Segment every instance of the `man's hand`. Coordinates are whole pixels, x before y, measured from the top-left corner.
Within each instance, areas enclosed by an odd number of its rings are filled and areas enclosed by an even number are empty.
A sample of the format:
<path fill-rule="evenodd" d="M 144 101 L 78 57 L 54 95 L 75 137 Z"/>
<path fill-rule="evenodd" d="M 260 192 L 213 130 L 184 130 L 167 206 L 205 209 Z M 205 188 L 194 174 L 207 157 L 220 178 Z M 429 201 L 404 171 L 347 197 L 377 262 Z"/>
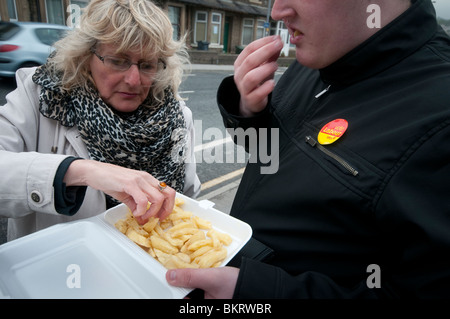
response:
<path fill-rule="evenodd" d="M 183 269 L 172 269 L 167 271 L 166 275 L 166 279 L 170 285 L 188 288 L 198 288 L 204 290 L 205 294 L 205 299 L 231 299 L 233 296 L 239 272 L 239 268 L 229 267 L 216 267 L 218 268 L 196 269 L 187 268 Z"/>
<path fill-rule="evenodd" d="M 234 64 L 234 80 L 241 96 L 240 107 L 240 113 L 244 116 L 251 116 L 264 110 L 268 102 L 268 96 L 273 90 L 275 86 L 274 75 L 278 67 L 276 62 L 283 46 L 282 39 L 278 36 L 272 36 L 259 39 L 249 44 L 240 54 L 237 58 Z"/>

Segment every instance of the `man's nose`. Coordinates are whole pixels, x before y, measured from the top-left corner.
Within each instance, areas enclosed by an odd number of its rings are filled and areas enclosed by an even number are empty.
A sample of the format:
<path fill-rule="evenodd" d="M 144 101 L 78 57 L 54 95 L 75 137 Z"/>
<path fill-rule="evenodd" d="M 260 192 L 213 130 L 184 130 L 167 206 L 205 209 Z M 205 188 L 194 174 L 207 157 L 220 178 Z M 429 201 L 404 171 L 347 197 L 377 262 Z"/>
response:
<path fill-rule="evenodd" d="M 281 20 L 286 17 L 293 14 L 294 10 L 288 6 L 288 1 L 284 0 L 275 0 L 272 8 L 271 15 L 274 20 Z"/>

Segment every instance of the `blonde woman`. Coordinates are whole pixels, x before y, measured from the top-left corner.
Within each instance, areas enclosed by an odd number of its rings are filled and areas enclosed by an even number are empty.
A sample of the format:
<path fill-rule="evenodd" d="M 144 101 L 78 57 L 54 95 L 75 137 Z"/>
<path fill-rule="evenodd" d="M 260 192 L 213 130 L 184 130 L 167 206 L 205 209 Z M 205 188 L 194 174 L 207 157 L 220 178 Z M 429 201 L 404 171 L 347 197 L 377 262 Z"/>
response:
<path fill-rule="evenodd" d="M 0 214 L 9 218 L 7 238 L 11 240 L 54 224 L 93 216 L 121 202 L 127 205 L 141 223 L 151 216 L 166 217 L 172 210 L 176 191 L 195 198 L 201 187 L 196 173 L 193 145 L 194 137 L 192 114 L 184 102 L 179 100 L 177 91 L 181 81 L 183 64 L 189 62 L 183 41 L 173 41 L 170 21 L 164 12 L 150 1 L 140 0 L 92 0 L 81 16 L 81 24 L 55 45 L 56 49 L 46 64 L 38 68 L 22 69 L 17 72 L 17 89 L 7 96 L 7 103 L 0 108 L 0 172 L 2 179 L 0 190 Z"/>

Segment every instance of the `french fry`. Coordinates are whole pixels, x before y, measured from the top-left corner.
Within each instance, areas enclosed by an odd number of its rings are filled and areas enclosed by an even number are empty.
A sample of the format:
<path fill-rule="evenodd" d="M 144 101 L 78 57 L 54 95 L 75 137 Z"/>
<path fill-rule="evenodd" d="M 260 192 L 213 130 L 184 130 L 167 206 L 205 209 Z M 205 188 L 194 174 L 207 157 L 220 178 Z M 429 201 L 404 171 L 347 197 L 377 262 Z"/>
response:
<path fill-rule="evenodd" d="M 205 246 L 204 246 L 194 251 L 190 254 L 190 259 L 193 260 L 198 257 L 201 256 L 207 252 L 213 249 L 214 249 L 214 247 L 209 245 Z"/>
<path fill-rule="evenodd" d="M 172 255 L 171 255 L 156 248 L 153 248 L 154 252 L 158 261 L 162 263 L 164 265 L 168 262 Z"/>
<path fill-rule="evenodd" d="M 200 267 L 201 268 L 209 268 L 213 265 L 222 260 L 226 258 L 227 250 L 224 248 L 218 250 L 217 249 L 211 250 L 204 254 L 196 258 L 197 259 L 198 259 L 197 263 Z"/>
<path fill-rule="evenodd" d="M 204 246 L 212 246 L 213 242 L 212 239 L 203 239 L 205 240 L 200 240 L 196 241 L 190 245 L 188 246 L 188 250 L 193 251 L 197 250 Z"/>
<path fill-rule="evenodd" d="M 159 224 L 161 228 L 165 230 L 166 229 L 170 228 L 174 225 L 172 221 L 168 218 L 164 219 L 166 220 L 160 221 L 160 223 Z"/>
<path fill-rule="evenodd" d="M 148 237 L 149 235 L 149 233 L 142 228 L 134 217 L 131 218 L 127 220 L 129 227 L 133 229 L 139 234 L 145 237 Z"/>
<path fill-rule="evenodd" d="M 198 268 L 201 267 L 197 264 L 185 261 L 180 258 L 179 255 L 172 255 L 172 261 L 174 264 L 176 269 L 177 268 Z"/>
<path fill-rule="evenodd" d="M 215 230 L 212 225 L 208 220 L 201 218 L 191 212 L 183 210 L 182 206 L 184 203 L 183 199 L 176 198 L 174 208 L 169 217 L 162 221 L 157 218 L 150 218 L 144 225 L 140 225 L 129 210 L 125 217 L 114 224 L 117 229 L 142 248 L 151 256 L 161 263 L 166 269 L 179 268 L 202 268 L 219 267 L 227 255 L 227 249 L 222 246 L 227 246 L 231 244 L 232 238 L 227 234 Z"/>
<path fill-rule="evenodd" d="M 174 254 L 178 252 L 178 249 L 162 238 L 158 236 L 151 236 L 150 239 L 152 247 L 154 247 L 154 248 L 162 251 L 169 254 Z"/>
<path fill-rule="evenodd" d="M 206 239 L 206 235 L 203 231 L 199 230 L 195 233 L 196 234 L 191 235 L 189 239 L 187 240 L 181 248 L 180 251 L 183 252 L 187 252 L 188 250 L 189 245 L 190 245 L 196 241 Z"/>
<path fill-rule="evenodd" d="M 140 234 L 133 228 L 128 228 L 128 230 L 126 232 L 126 236 L 136 243 L 141 246 L 147 247 L 148 248 L 152 246 L 149 239 L 146 237 Z"/>
<path fill-rule="evenodd" d="M 149 233 L 151 233 L 151 232 L 158 223 L 159 222 L 159 218 L 151 217 L 148 221 L 148 222 L 141 227 L 145 228 L 143 229 Z"/>
<path fill-rule="evenodd" d="M 189 219 L 193 216 L 192 212 L 184 211 L 181 207 L 175 206 L 174 207 L 173 211 L 169 216 L 169 218 L 173 221 L 181 219 Z"/>
<path fill-rule="evenodd" d="M 187 263 L 190 263 L 191 262 L 191 258 L 188 254 L 180 252 L 175 255 L 176 256 L 182 260 L 183 261 Z"/>
<path fill-rule="evenodd" d="M 193 220 L 199 229 L 204 229 L 208 230 L 212 228 L 212 226 L 211 222 L 208 221 L 197 216 L 195 216 L 194 215 Z"/>
<path fill-rule="evenodd" d="M 172 234 L 179 230 L 187 228 L 197 228 L 194 223 L 193 223 L 189 221 L 185 221 L 175 225 L 169 229 L 168 228 L 167 232 Z"/>
<path fill-rule="evenodd" d="M 115 226 L 121 233 L 126 234 L 128 227 L 128 222 L 127 224 L 126 220 L 123 219 L 118 221 L 115 224 Z"/>
<path fill-rule="evenodd" d="M 228 236 L 230 235 L 218 231 L 213 229 L 212 229 L 207 232 L 207 236 L 214 237 L 218 238 L 220 241 L 221 242 L 227 246 L 231 244 L 232 240 L 231 236 Z"/>
<path fill-rule="evenodd" d="M 153 248 L 151 247 L 149 247 L 147 251 L 153 258 L 156 258 L 156 255 Z"/>
<path fill-rule="evenodd" d="M 179 207 L 183 205 L 184 204 L 184 200 L 178 197 L 176 197 L 175 200 L 175 206 Z"/>
<path fill-rule="evenodd" d="M 173 238 L 177 238 L 186 235 L 191 235 L 195 234 L 198 230 L 197 228 L 190 227 L 192 228 L 183 228 L 175 231 L 171 233 L 171 235 Z"/>

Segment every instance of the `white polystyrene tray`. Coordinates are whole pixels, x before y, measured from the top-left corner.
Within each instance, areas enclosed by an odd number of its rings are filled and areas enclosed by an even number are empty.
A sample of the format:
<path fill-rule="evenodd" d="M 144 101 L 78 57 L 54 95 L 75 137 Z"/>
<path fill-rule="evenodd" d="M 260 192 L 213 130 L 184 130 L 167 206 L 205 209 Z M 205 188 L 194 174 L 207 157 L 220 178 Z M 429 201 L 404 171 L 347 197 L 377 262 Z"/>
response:
<path fill-rule="evenodd" d="M 57 225 L 4 244 L 0 246 L 0 298 L 182 298 L 192 290 L 174 287 L 168 284 L 165 278 L 166 269 L 157 261 L 115 228 L 114 223 L 125 216 L 128 210 L 125 205 L 119 205 L 97 216 L 88 219 Z M 228 248 L 228 256 L 222 265 L 226 265 L 251 237 L 252 231 L 249 225 L 213 208 L 213 203 L 206 201 L 196 201 L 177 193 L 185 202 L 184 209 L 212 222 L 214 228 L 230 235 L 234 241 Z M 69 287 L 72 279 L 76 272 L 80 287 Z M 78 267 L 75 271 L 71 265 Z"/>

